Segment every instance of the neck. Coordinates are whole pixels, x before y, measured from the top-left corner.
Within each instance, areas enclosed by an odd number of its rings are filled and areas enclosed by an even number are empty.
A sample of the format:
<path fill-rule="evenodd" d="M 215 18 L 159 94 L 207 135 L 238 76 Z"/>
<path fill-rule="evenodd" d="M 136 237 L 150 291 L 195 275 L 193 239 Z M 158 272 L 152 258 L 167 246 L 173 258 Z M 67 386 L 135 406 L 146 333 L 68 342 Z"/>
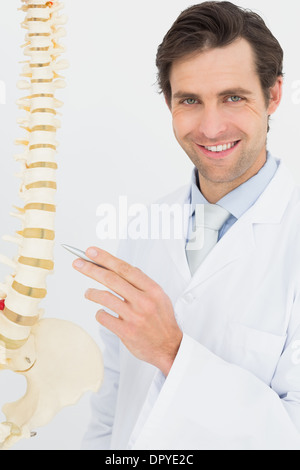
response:
<path fill-rule="evenodd" d="M 263 167 L 266 162 L 266 150 L 254 163 L 249 169 L 240 176 L 233 179 L 229 181 L 212 181 L 208 179 L 201 175 L 200 171 L 198 169 L 199 183 L 199 188 L 202 194 L 209 203 L 214 204 L 216 203 L 226 195 L 258 173 L 261 168 Z"/>

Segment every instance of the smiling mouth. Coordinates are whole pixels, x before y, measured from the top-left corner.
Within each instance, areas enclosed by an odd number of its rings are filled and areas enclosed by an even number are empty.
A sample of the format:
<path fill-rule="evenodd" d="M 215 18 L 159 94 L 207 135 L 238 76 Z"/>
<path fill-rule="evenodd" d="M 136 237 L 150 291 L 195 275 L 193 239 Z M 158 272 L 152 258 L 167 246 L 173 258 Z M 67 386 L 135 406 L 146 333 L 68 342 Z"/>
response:
<path fill-rule="evenodd" d="M 237 145 L 239 141 L 235 141 L 224 144 L 222 144 L 214 146 L 203 146 L 198 144 L 199 146 L 208 150 L 212 152 L 222 152 L 230 149 Z"/>

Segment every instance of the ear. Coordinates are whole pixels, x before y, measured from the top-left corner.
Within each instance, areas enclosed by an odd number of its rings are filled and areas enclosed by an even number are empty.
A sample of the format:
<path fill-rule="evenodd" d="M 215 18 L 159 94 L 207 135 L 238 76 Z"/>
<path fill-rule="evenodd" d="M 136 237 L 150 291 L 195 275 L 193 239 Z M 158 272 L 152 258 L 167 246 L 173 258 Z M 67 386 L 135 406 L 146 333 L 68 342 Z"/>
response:
<path fill-rule="evenodd" d="M 268 108 L 268 115 L 272 115 L 275 112 L 279 105 L 281 101 L 282 95 L 283 81 L 283 77 L 278 77 L 274 86 L 270 88 L 270 102 Z"/>

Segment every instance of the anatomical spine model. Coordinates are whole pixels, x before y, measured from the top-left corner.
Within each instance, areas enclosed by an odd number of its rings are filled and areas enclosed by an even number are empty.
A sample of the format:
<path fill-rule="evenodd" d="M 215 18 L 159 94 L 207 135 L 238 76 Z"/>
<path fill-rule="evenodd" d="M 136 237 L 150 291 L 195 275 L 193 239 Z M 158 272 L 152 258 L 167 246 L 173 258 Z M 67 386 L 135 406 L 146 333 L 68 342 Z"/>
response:
<path fill-rule="evenodd" d="M 103 371 L 101 352 L 92 339 L 78 326 L 66 321 L 51 318 L 41 319 L 42 311 L 38 304 L 46 295 L 46 277 L 53 269 L 53 261 L 56 177 L 56 131 L 60 124 L 56 116 L 56 108 L 62 105 L 54 96 L 55 90 L 66 85 L 58 73 L 67 63 L 57 60 L 64 48 L 57 43 L 65 30 L 59 26 L 66 21 L 59 13 L 63 5 L 59 1 L 47 2 L 43 0 L 23 0 L 24 4 L 21 9 L 27 14 L 22 26 L 27 30 L 24 54 L 28 56 L 21 75 L 24 79 L 19 82 L 18 87 L 27 91 L 27 96 L 17 102 L 26 113 L 26 117 L 19 119 L 20 126 L 27 131 L 27 137 L 16 142 L 25 147 L 24 153 L 16 156 L 22 166 L 20 197 L 25 202 L 15 215 L 21 219 L 22 229 L 13 237 L 4 237 L 18 245 L 18 255 L 12 260 L 2 255 L 0 260 L 13 268 L 13 272 L 0 287 L 0 370 L 8 369 L 25 376 L 27 380 L 27 390 L 23 398 L 2 408 L 7 420 L 0 425 L 0 449 L 9 449 L 18 439 L 31 437 L 37 427 L 45 425 L 62 407 L 75 403 L 86 390 L 96 391 L 101 383 Z"/>

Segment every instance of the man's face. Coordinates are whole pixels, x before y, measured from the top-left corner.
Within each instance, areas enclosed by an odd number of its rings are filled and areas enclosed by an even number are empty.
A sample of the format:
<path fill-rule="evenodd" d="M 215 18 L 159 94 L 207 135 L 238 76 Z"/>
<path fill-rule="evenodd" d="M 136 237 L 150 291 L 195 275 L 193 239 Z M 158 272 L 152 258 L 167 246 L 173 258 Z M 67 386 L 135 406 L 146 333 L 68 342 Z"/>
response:
<path fill-rule="evenodd" d="M 282 81 L 280 78 L 271 90 L 272 99 L 267 107 L 259 79 L 255 69 L 254 56 L 250 45 L 245 39 L 238 39 L 229 46 L 213 49 L 187 56 L 174 62 L 170 71 L 171 97 L 170 107 L 172 114 L 175 137 L 183 149 L 198 169 L 201 189 L 204 195 L 210 196 L 215 192 L 221 197 L 257 173 L 266 161 L 266 144 L 268 116 L 274 112 L 280 102 Z M 227 143 L 227 147 L 214 148 Z"/>

